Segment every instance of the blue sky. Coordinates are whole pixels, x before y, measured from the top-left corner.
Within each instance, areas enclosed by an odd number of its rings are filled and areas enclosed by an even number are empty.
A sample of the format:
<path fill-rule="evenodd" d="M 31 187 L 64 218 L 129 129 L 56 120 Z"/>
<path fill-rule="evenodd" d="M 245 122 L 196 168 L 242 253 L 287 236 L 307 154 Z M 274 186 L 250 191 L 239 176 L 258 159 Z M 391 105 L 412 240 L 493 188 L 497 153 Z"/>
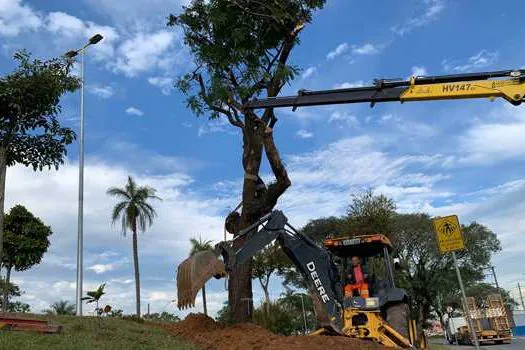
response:
<path fill-rule="evenodd" d="M 179 312 L 171 301 L 176 297 L 175 274 L 177 264 L 187 255 L 190 237 L 199 236 L 216 241 L 223 238 L 222 218 L 239 201 L 241 138 L 237 130 L 221 120 L 212 122 L 194 116 L 185 106 L 183 97 L 171 87 L 173 79 L 191 67 L 191 59 L 178 31 L 165 25 L 167 14 L 179 12 L 182 0 L 124 1 L 81 0 L 77 1 L 52 1 L 0 0 L 0 70 L 3 75 L 13 69 L 12 53 L 24 47 L 40 58 L 50 58 L 81 46 L 92 35 L 99 32 L 106 38 L 88 51 L 86 58 L 85 289 L 107 282 L 108 302 L 133 313 L 133 281 L 130 240 L 123 237 L 109 222 L 113 200 L 104 194 L 108 186 L 123 185 L 129 173 L 141 183 L 156 187 L 164 201 L 158 204 L 159 220 L 140 239 L 143 309 L 150 302 L 153 311 Z M 463 224 L 475 220 L 490 226 L 503 242 L 504 252 L 493 258 L 500 282 L 510 288 L 525 277 L 516 267 L 525 262 L 523 199 L 525 192 L 525 110 L 502 101 L 468 100 L 398 104 L 331 106 L 277 111 L 276 141 L 289 170 L 293 185 L 278 204 L 297 227 L 316 217 L 344 214 L 351 194 L 368 187 L 395 198 L 400 211 L 422 210 L 433 215 L 458 214 Z M 364 2 L 331 0 L 301 35 L 301 45 L 296 48 L 290 60 L 304 70 L 282 93 L 293 94 L 300 88 L 318 89 L 369 84 L 376 78 L 406 78 L 412 75 L 430 75 L 519 68 L 524 68 L 525 52 L 521 49 L 525 32 L 516 1 L 495 2 L 491 1 L 462 2 L 441 0 Z M 20 202 L 53 227 L 52 245 L 42 264 L 28 272 L 14 273 L 13 278 L 27 292 L 22 299 L 39 311 L 60 298 L 74 300 L 78 149 L 76 143 L 69 148 L 67 163 L 60 170 L 37 173 L 19 166 L 8 170 L 6 208 Z M 79 130 L 79 93 L 63 97 L 62 122 Z M 214 313 L 227 298 L 222 281 L 209 282 L 210 309 Z M 277 280 L 272 286 L 272 296 L 281 293 Z M 255 281 L 255 299 L 263 298 Z"/>

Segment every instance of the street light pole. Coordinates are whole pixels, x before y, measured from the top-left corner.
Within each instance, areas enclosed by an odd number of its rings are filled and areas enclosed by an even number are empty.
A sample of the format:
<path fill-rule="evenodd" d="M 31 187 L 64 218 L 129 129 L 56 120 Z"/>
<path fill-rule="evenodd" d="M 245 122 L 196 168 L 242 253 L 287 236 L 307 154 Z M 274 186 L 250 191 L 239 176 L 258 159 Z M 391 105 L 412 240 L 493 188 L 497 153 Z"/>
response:
<path fill-rule="evenodd" d="M 84 172 L 84 59 L 85 53 L 84 55 L 85 48 L 80 50 L 81 58 L 80 76 L 81 78 L 80 124 L 79 157 L 79 177 L 78 200 L 78 227 L 77 234 L 78 232 L 77 245 L 77 276 L 76 299 L 76 316 L 82 316 L 82 302 L 81 302 L 83 287 L 83 212 Z"/>
<path fill-rule="evenodd" d="M 88 43 L 78 50 L 73 50 L 66 53 L 66 57 L 71 59 L 80 53 L 81 57 L 80 73 L 81 85 L 80 114 L 80 129 L 79 152 L 79 179 L 78 202 L 78 226 L 77 249 L 77 270 L 76 293 L 76 316 L 82 316 L 82 303 L 81 301 L 83 289 L 83 211 L 84 177 L 84 64 L 85 50 L 88 46 L 96 44 L 102 40 L 104 36 L 97 34 L 90 38 Z"/>

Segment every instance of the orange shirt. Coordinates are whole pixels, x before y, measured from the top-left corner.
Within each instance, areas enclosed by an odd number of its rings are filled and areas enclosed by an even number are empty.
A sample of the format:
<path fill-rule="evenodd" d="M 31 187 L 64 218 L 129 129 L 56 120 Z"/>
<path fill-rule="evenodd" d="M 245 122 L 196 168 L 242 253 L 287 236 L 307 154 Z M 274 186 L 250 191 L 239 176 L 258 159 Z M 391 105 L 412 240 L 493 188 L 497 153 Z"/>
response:
<path fill-rule="evenodd" d="M 358 266 L 354 267 L 353 270 L 355 279 L 355 283 L 358 284 L 362 283 L 364 282 L 364 278 L 361 267 L 359 264 Z"/>

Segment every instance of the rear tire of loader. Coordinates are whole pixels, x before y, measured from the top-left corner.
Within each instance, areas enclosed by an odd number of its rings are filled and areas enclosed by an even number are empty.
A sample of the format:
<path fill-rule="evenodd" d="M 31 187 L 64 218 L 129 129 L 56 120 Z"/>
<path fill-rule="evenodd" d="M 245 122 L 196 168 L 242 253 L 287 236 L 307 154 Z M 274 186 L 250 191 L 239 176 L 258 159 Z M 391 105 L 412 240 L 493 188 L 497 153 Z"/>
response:
<path fill-rule="evenodd" d="M 408 323 L 409 317 L 409 312 L 408 305 L 403 303 L 399 303 L 391 306 L 387 308 L 386 313 L 386 319 L 385 321 L 401 335 L 407 339 L 409 339 Z"/>

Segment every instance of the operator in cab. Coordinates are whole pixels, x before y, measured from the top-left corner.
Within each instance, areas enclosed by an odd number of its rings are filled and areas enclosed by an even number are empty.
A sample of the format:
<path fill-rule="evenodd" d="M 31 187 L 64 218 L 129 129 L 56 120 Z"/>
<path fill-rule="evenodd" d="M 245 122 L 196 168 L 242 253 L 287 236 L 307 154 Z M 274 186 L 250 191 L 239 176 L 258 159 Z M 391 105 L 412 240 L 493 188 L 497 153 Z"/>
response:
<path fill-rule="evenodd" d="M 362 263 L 361 258 L 357 256 L 353 256 L 351 259 L 351 266 L 347 269 L 346 273 L 345 296 L 360 296 L 365 298 L 369 296 L 368 279 L 368 273 L 366 269 Z"/>

